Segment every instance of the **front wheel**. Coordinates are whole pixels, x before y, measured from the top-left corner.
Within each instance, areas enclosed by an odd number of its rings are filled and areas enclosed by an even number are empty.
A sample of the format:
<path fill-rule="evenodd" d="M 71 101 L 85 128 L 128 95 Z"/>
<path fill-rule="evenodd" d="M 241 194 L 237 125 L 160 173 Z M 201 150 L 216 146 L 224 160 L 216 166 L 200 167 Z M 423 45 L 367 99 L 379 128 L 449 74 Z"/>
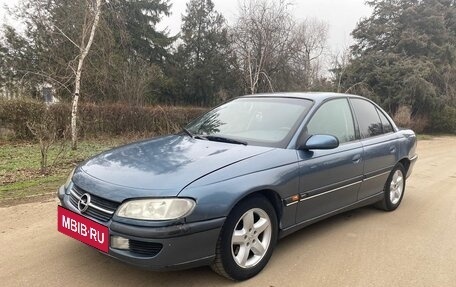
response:
<path fill-rule="evenodd" d="M 236 205 L 228 217 L 221 231 L 217 245 L 216 252 L 216 257 L 211 267 L 214 271 L 223 276 L 233 280 L 245 280 L 254 276 L 260 272 L 265 266 L 271 257 L 275 244 L 277 240 L 278 228 L 276 213 L 270 202 L 265 198 L 261 196 L 255 196 L 247 199 Z"/>
<path fill-rule="evenodd" d="M 376 208 L 377 207 L 386 211 L 392 211 L 396 209 L 400 204 L 404 195 L 406 179 L 405 178 L 405 170 L 402 164 L 398 163 L 393 169 L 390 174 L 385 184 L 384 191 L 384 197 L 381 201 L 376 204 Z"/>

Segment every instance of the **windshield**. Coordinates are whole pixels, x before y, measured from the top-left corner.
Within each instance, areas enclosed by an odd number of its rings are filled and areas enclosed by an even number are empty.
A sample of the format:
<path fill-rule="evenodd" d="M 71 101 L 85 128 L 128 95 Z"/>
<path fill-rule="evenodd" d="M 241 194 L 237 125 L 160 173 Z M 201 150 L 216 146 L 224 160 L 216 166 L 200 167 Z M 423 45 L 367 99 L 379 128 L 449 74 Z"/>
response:
<path fill-rule="evenodd" d="M 245 98 L 239 98 L 222 105 L 210 111 L 187 126 L 187 130 L 194 135 L 224 137 L 245 142 L 249 144 L 256 145 L 280 147 L 284 147 L 288 142 L 298 126 L 312 105 L 312 101 L 304 99 L 285 98 L 247 97 Z"/>

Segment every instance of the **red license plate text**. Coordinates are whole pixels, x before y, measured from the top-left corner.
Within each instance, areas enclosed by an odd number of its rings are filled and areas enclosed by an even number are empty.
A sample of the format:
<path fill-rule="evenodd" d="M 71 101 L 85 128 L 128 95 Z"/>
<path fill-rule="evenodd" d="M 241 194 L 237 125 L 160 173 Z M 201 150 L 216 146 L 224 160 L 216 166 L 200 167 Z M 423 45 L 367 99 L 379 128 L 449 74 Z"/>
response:
<path fill-rule="evenodd" d="M 107 227 L 71 211 L 61 206 L 58 206 L 58 221 L 58 231 L 66 235 L 78 240 L 104 252 L 109 252 L 109 231 Z"/>

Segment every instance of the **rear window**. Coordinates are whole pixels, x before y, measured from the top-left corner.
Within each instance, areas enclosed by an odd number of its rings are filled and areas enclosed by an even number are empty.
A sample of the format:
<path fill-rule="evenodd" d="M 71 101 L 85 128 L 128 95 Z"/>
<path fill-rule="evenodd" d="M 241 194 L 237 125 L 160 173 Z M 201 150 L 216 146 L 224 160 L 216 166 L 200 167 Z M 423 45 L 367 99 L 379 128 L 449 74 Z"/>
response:
<path fill-rule="evenodd" d="M 378 109 L 377 110 L 378 114 L 380 117 L 383 129 L 383 133 L 388 133 L 393 132 L 393 128 L 391 124 L 384 114 L 383 113 L 383 112 Z"/>
<path fill-rule="evenodd" d="M 362 137 L 365 138 L 381 135 L 383 131 L 382 123 L 379 116 L 377 112 L 377 108 L 371 103 L 365 100 L 359 99 L 350 99 L 352 104 L 358 121 L 360 132 Z"/>

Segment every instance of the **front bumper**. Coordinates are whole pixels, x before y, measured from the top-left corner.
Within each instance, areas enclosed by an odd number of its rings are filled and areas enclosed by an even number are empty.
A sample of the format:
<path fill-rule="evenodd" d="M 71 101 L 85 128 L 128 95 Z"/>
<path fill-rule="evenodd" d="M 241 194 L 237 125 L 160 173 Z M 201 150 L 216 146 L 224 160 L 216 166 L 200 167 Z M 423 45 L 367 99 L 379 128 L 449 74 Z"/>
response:
<path fill-rule="evenodd" d="M 130 243 L 135 242 L 135 245 L 145 246 L 146 250 L 152 246 L 155 251 L 151 254 L 140 252 L 133 248 L 128 250 L 112 248 L 110 243 L 109 251 L 107 255 L 133 265 L 152 270 L 168 270 L 183 269 L 206 265 L 210 264 L 214 260 L 216 245 L 225 218 L 219 218 L 201 222 L 185 223 L 161 227 L 155 227 L 139 226 L 118 222 L 112 219 L 106 222 L 102 222 L 90 217 L 88 218 L 108 227 L 109 229 L 110 238 L 117 236 L 128 239 Z M 62 206 L 70 210 L 87 217 L 79 212 L 69 201 L 69 195 L 65 194 L 64 188 L 60 187 L 58 193 L 59 200 Z"/>

